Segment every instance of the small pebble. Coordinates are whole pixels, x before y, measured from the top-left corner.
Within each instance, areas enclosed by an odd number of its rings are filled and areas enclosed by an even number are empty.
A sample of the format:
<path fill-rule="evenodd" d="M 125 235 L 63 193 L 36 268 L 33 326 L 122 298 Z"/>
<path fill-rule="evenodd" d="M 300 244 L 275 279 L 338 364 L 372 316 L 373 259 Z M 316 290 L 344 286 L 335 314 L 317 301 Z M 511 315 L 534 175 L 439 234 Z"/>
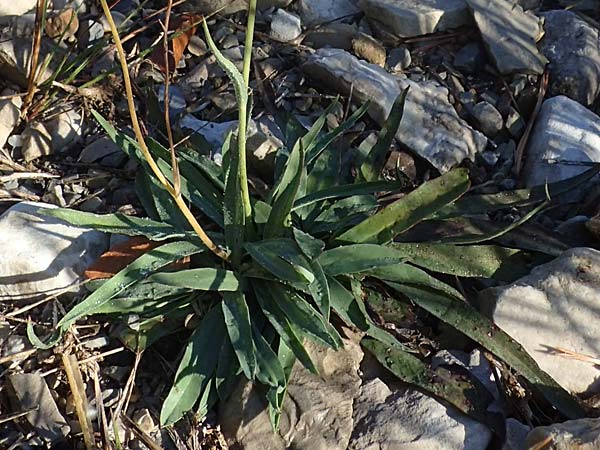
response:
<path fill-rule="evenodd" d="M 278 41 L 287 42 L 292 41 L 298 37 L 299 37 L 302 32 L 301 21 L 300 17 L 297 16 L 282 9 L 278 9 L 272 17 L 270 36 Z"/>
<path fill-rule="evenodd" d="M 483 101 L 476 104 L 471 111 L 480 128 L 487 136 L 492 137 L 496 136 L 503 126 L 503 120 L 502 116 L 493 105 L 485 101 Z"/>
<path fill-rule="evenodd" d="M 390 51 L 387 61 L 387 64 L 390 70 L 394 72 L 400 72 L 404 70 L 410 66 L 412 60 L 410 52 L 406 46 L 400 46 Z"/>

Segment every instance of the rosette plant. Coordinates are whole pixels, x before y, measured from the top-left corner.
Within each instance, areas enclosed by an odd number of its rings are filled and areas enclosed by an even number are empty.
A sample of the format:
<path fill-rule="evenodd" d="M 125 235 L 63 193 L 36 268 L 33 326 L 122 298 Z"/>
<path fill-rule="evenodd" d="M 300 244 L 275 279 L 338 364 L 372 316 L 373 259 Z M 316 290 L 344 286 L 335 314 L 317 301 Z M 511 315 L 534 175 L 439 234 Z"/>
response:
<path fill-rule="evenodd" d="M 414 347 L 385 323 L 407 308 L 449 324 L 513 368 L 530 386 L 566 417 L 581 417 L 582 408 L 507 335 L 469 303 L 462 292 L 448 282 L 454 277 L 517 278 L 528 256 L 558 253 L 562 247 L 519 238 L 513 231 L 546 205 L 548 195 L 556 195 L 593 176 L 592 170 L 566 183 L 493 195 L 467 195 L 470 185 L 468 169 L 458 168 L 413 188 L 400 177 L 386 181 L 381 175 L 389 148 L 398 128 L 408 92 L 403 92 L 394 104 L 374 146 L 355 156 L 354 171 L 344 170 L 339 147 L 332 143 L 363 116 L 370 105 L 361 105 L 339 128 L 325 132 L 326 112 L 307 130 L 289 115 L 279 120 L 286 143 L 277 154 L 273 185 L 266 197 L 250 193 L 246 165 L 246 135 L 250 107 L 249 79 L 256 0 L 250 0 L 244 66 L 242 73 L 220 53 L 203 21 L 207 43 L 234 86 L 239 110 L 238 130 L 228 135 L 222 149 L 222 166 L 192 150 L 173 151 L 141 133 L 134 107 L 125 57 L 105 0 L 101 0 L 120 56 L 136 139 L 120 132 L 95 112 L 95 116 L 107 133 L 141 168 L 137 178 L 138 193 L 150 219 L 116 214 L 99 215 L 63 209 L 44 211 L 79 226 L 130 236 L 142 236 L 160 243 L 109 279 L 99 283 L 92 292 L 61 319 L 53 339 L 42 343 L 30 323 L 29 336 L 38 346 L 53 345 L 76 321 L 91 315 L 138 319 L 126 338 L 141 350 L 181 327 L 184 317 L 197 317 L 161 412 L 161 424 L 173 424 L 190 411 L 202 416 L 217 401 L 226 399 L 241 376 L 263 386 L 273 425 L 276 429 L 292 367 L 297 362 L 314 373 L 318 370 L 305 346 L 306 340 L 337 349 L 343 347 L 342 324 L 362 331 L 362 344 L 394 375 L 427 391 L 486 423 L 494 423 L 485 409 L 490 398 L 476 381 L 441 368 L 433 370 Z M 422 225 L 448 224 L 468 221 L 460 236 L 413 239 Z M 515 223 L 504 225 L 480 219 L 490 211 L 540 204 Z M 172 263 L 190 257 L 186 269 Z M 382 193 L 401 193 L 388 202 Z M 378 300 L 386 301 L 387 312 L 378 309 Z"/>

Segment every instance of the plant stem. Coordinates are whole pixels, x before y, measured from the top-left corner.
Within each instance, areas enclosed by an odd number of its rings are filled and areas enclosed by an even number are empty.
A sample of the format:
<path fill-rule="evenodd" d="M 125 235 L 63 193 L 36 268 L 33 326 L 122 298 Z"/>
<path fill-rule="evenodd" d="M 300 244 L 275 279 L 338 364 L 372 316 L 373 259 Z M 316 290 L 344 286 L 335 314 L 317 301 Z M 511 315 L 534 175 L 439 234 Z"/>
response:
<path fill-rule="evenodd" d="M 244 213 L 246 220 L 246 225 L 249 221 L 251 216 L 251 207 L 247 175 L 246 152 L 247 129 L 248 121 L 248 102 L 247 101 L 239 105 L 238 128 L 238 151 L 239 163 L 240 185 L 244 207 Z M 249 91 L 249 79 L 252 56 L 253 39 L 256 11 L 256 0 L 250 0 L 248 7 L 248 14 L 245 41 L 243 67 L 243 77 L 245 89 Z"/>
<path fill-rule="evenodd" d="M 101 5 L 109 25 L 114 40 L 122 70 L 128 106 L 133 129 L 141 151 L 146 161 L 154 174 L 162 185 L 173 198 L 177 205 L 192 227 L 204 245 L 217 256 L 227 262 L 228 256 L 226 252 L 215 244 L 205 232 L 192 213 L 182 197 L 177 193 L 175 189 L 166 178 L 156 163 L 145 142 L 135 108 L 131 81 L 127 64 L 125 53 L 115 24 L 107 4 L 107 0 L 100 0 Z"/>
<path fill-rule="evenodd" d="M 256 8 L 257 0 L 250 0 L 248 8 L 248 15 L 246 31 L 244 51 L 243 72 L 243 80 L 247 88 L 249 85 L 249 78 L 252 54 L 253 38 L 255 24 Z"/>

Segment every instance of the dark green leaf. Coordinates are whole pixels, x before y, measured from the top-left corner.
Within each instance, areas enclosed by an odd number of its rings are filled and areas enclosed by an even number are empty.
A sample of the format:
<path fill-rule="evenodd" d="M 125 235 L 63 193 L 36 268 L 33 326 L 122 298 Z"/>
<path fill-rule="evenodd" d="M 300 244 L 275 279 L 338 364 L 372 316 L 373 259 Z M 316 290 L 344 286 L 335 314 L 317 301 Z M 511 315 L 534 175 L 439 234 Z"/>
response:
<path fill-rule="evenodd" d="M 300 338 L 300 332 L 294 324 L 285 315 L 276 301 L 272 296 L 271 287 L 274 283 L 259 282 L 255 281 L 253 285 L 255 289 L 257 299 L 263 312 L 273 327 L 277 332 L 283 341 L 291 350 L 296 357 L 307 369 L 313 373 L 318 373 L 317 368 L 305 348 Z"/>
<path fill-rule="evenodd" d="M 353 127 L 356 122 L 367 112 L 370 106 L 370 102 L 368 100 L 350 116 L 347 120 L 331 131 L 322 136 L 316 143 L 309 153 L 307 153 L 307 165 L 311 166 L 322 153 L 322 152 L 327 150 L 332 142 L 343 133 Z"/>
<path fill-rule="evenodd" d="M 205 251 L 205 247 L 189 242 L 174 242 L 165 244 L 151 250 L 138 258 L 107 281 L 83 301 L 70 310 L 60 321 L 58 325 L 61 329 L 66 329 L 77 320 L 82 317 L 93 314 L 106 303 L 121 293 L 127 288 L 135 283 L 146 278 L 162 268 L 184 257 Z"/>
<path fill-rule="evenodd" d="M 373 244 L 352 244 L 348 245 L 343 245 L 324 252 L 318 259 L 319 262 L 327 274 L 332 276 L 363 272 L 369 270 L 379 267 L 400 263 L 406 260 L 406 256 L 392 248 L 386 246 Z"/>
<path fill-rule="evenodd" d="M 223 314 L 232 346 L 238 358 L 239 363 L 247 379 L 250 380 L 254 379 L 257 367 L 256 358 L 256 350 L 252 335 L 252 329 L 249 310 L 244 294 L 240 290 L 233 292 L 223 292 L 223 299 L 222 304 Z"/>
<path fill-rule="evenodd" d="M 236 291 L 240 289 L 240 283 L 235 273 L 224 269 L 208 268 L 195 268 L 197 269 L 182 270 L 171 272 L 157 273 L 149 277 L 149 281 L 157 284 L 204 291 Z"/>
<path fill-rule="evenodd" d="M 411 301 L 436 317 L 452 326 L 481 345 L 514 368 L 542 393 L 561 413 L 570 418 L 584 417 L 584 413 L 579 403 L 546 373 L 534 361 L 519 344 L 487 318 L 468 304 L 444 293 L 415 286 L 410 286 L 397 283 L 387 282 L 388 285 L 400 293 L 407 296 Z"/>
<path fill-rule="evenodd" d="M 256 344 L 256 352 L 258 368 L 256 375 L 256 378 L 262 383 L 268 386 L 275 387 L 286 385 L 286 376 L 279 360 L 269 344 L 261 333 L 257 330 L 256 325 L 252 327 L 254 341 Z"/>
<path fill-rule="evenodd" d="M 540 185 L 527 189 L 523 189 L 512 191 L 505 191 L 494 194 L 470 195 L 465 196 L 456 202 L 441 209 L 433 216 L 436 219 L 484 214 L 512 207 L 518 207 L 531 205 L 546 200 L 548 195 L 553 198 L 571 190 L 594 177 L 600 170 L 600 165 L 596 165 L 583 173 L 571 178 L 546 185 Z"/>
<path fill-rule="evenodd" d="M 309 263 L 293 240 L 281 238 L 279 239 L 269 239 L 254 243 L 246 243 L 245 247 L 249 254 L 258 264 L 271 273 L 278 279 L 294 284 L 307 285 L 315 280 Z"/>
<path fill-rule="evenodd" d="M 157 241 L 161 241 L 174 238 L 180 238 L 188 236 L 192 236 L 192 234 L 179 230 L 168 224 L 147 219 L 124 215 L 119 213 L 102 215 L 68 209 L 59 208 L 53 209 L 44 208 L 39 210 L 41 214 L 55 217 L 77 226 L 84 228 L 89 228 L 107 233 L 111 233 L 132 236 L 144 236 L 151 240 Z"/>
<path fill-rule="evenodd" d="M 376 144 L 371 149 L 368 155 L 359 168 L 358 181 L 376 181 L 380 176 L 385 164 L 385 159 L 388 153 L 401 121 L 403 115 L 405 102 L 409 88 L 407 87 L 397 97 L 381 130 Z"/>
<path fill-rule="evenodd" d="M 271 283 L 270 286 L 274 300 L 288 319 L 306 335 L 312 339 L 326 345 L 337 349 L 343 346 L 341 338 L 335 328 L 328 323 L 328 321 L 311 306 L 302 297 L 291 290 L 286 289 L 283 285 L 276 283 Z"/>
<path fill-rule="evenodd" d="M 373 216 L 369 218 L 342 234 L 338 239 L 341 241 L 361 243 L 387 243 L 397 235 L 408 229 L 433 214 L 439 209 L 463 195 L 469 187 L 468 172 L 464 169 L 455 169 L 434 180 L 425 183 L 399 200 L 391 204 Z"/>
<path fill-rule="evenodd" d="M 328 282 L 330 290 L 331 306 L 336 313 L 348 326 L 355 327 L 364 332 L 368 335 L 386 343 L 387 345 L 403 349 L 405 348 L 397 339 L 386 331 L 374 324 L 367 312 L 363 301 L 359 296 L 355 296 L 350 292 L 338 281 L 332 277 L 328 277 Z"/>
<path fill-rule="evenodd" d="M 377 181 L 343 185 L 332 187 L 312 193 L 301 198 L 296 201 L 292 210 L 293 211 L 320 201 L 331 199 L 372 194 L 376 192 L 389 191 L 393 191 L 402 186 L 403 184 L 397 181 Z"/>
<path fill-rule="evenodd" d="M 325 243 L 320 240 L 315 238 L 309 234 L 302 231 L 296 228 L 293 228 L 293 232 L 294 238 L 298 246 L 306 257 L 312 260 L 318 257 L 322 252 L 325 247 Z"/>
<path fill-rule="evenodd" d="M 455 374 L 444 368 L 433 370 L 426 364 L 413 355 L 404 351 L 389 346 L 372 338 L 364 338 L 361 343 L 369 352 L 373 354 L 382 365 L 394 375 L 404 382 L 412 384 L 451 404 L 466 414 L 489 425 L 494 431 L 499 432 L 501 422 L 500 417 L 495 418 L 487 412 L 487 408 L 493 399 L 487 390 L 477 382 L 461 374 Z"/>
<path fill-rule="evenodd" d="M 215 371 L 222 342 L 226 333 L 220 305 L 215 305 L 207 314 L 191 336 L 175 376 L 174 384 L 163 404 L 160 416 L 160 422 L 162 426 L 170 425 L 178 421 L 187 411 L 191 410 L 203 392 Z"/>

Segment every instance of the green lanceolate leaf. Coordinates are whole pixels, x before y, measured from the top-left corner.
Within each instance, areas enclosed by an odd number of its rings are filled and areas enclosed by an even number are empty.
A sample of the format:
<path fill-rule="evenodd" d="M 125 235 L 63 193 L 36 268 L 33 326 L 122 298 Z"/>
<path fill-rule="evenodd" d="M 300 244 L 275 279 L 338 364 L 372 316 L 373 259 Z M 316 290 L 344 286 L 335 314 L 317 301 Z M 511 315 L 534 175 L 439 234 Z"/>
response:
<path fill-rule="evenodd" d="M 246 107 L 248 99 L 248 94 L 242 75 L 234 64 L 223 55 L 215 44 L 211 36 L 205 19 L 202 23 L 207 43 L 210 49 L 214 54 L 219 65 L 227 75 L 232 82 L 235 91 L 238 108 Z"/>
<path fill-rule="evenodd" d="M 370 106 L 370 102 L 367 101 L 351 115 L 348 119 L 333 130 L 327 133 L 321 137 L 307 154 L 307 165 L 311 166 L 322 153 L 327 150 L 332 142 L 343 133 L 353 127 L 356 122 L 367 112 Z"/>
<path fill-rule="evenodd" d="M 539 368 L 537 364 L 520 345 L 485 316 L 468 304 L 464 302 L 439 291 L 434 291 L 420 287 L 389 282 L 385 283 L 398 292 L 406 296 L 414 303 L 436 317 L 452 326 L 481 345 L 511 366 L 540 391 L 561 413 L 570 418 L 582 417 L 584 413 L 579 403 L 545 372 Z"/>
<path fill-rule="evenodd" d="M 403 254 L 389 247 L 375 244 L 351 244 L 349 245 L 343 245 L 324 252 L 318 259 L 325 272 L 332 276 L 358 273 L 384 266 L 401 263 L 407 259 Z"/>
<path fill-rule="evenodd" d="M 334 327 L 329 324 L 322 315 L 315 310 L 307 301 L 295 292 L 286 288 L 282 285 L 278 283 L 271 283 L 270 286 L 274 300 L 280 308 L 283 313 L 287 316 L 291 323 L 295 324 L 302 333 L 313 340 L 337 349 L 343 346 L 341 338 L 339 334 Z"/>
<path fill-rule="evenodd" d="M 328 282 L 330 291 L 331 307 L 336 313 L 348 326 L 355 327 L 364 332 L 368 335 L 391 346 L 406 349 L 396 338 L 386 331 L 378 327 L 371 319 L 367 312 L 363 301 L 359 296 L 355 296 L 350 292 L 338 281 L 333 277 L 328 277 Z"/>
<path fill-rule="evenodd" d="M 226 242 L 231 252 L 232 263 L 237 267 L 240 263 L 246 225 L 246 219 L 250 212 L 246 211 L 247 207 L 243 195 L 243 178 L 247 175 L 241 173 L 244 168 L 239 159 L 244 156 L 233 150 L 229 150 L 227 160 L 230 164 L 226 169 L 224 208 L 224 221 Z M 242 111 L 246 111 L 248 104 L 248 92 L 241 74 L 233 63 L 225 58 L 216 46 L 210 35 L 206 21 L 202 22 L 208 46 L 215 55 L 217 62 L 231 80 L 235 91 L 238 108 Z M 246 123 L 240 123 L 238 127 L 246 127 Z"/>
<path fill-rule="evenodd" d="M 315 278 L 313 282 L 308 287 L 310 293 L 319 310 L 323 316 L 325 321 L 328 322 L 330 314 L 330 295 L 328 281 L 325 273 L 318 261 L 311 261 L 311 268 Z"/>
<path fill-rule="evenodd" d="M 107 281 L 99 288 L 67 313 L 58 324 L 59 328 L 66 329 L 78 319 L 93 314 L 106 303 L 134 284 L 146 278 L 162 268 L 181 258 L 205 251 L 205 247 L 194 243 L 184 241 L 169 243 L 153 249 L 138 258 Z M 125 303 L 124 308 L 128 307 Z"/>
<path fill-rule="evenodd" d="M 525 215 L 520 219 L 498 230 L 493 231 L 493 232 L 481 235 L 463 236 L 454 238 L 444 239 L 444 242 L 458 244 L 477 244 L 499 238 L 522 225 L 533 217 L 542 210 L 548 206 L 548 202 L 544 202 Z"/>
<path fill-rule="evenodd" d="M 310 264 L 295 242 L 290 239 L 281 238 L 265 240 L 254 243 L 246 243 L 244 247 L 255 261 L 261 266 L 275 276 L 279 280 L 294 284 L 307 285 L 314 281 L 314 275 L 312 272 Z"/>
<path fill-rule="evenodd" d="M 464 277 L 482 277 L 491 278 L 501 269 L 508 264 L 514 264 L 517 260 L 521 251 L 494 245 L 473 245 L 463 246 L 450 244 L 410 243 L 393 243 L 389 245 L 409 261 L 414 264 L 432 271 Z"/>
<path fill-rule="evenodd" d="M 280 306 L 272 296 L 271 287 L 273 283 L 259 281 L 255 281 L 253 284 L 258 302 L 265 316 L 279 335 L 282 340 L 304 366 L 313 373 L 318 373 L 318 370 L 304 346 L 301 339 L 301 334 L 295 324 L 293 324 L 283 312 Z"/>
<path fill-rule="evenodd" d="M 267 393 L 267 399 L 269 403 L 269 417 L 274 431 L 279 429 L 280 416 L 283 403 L 287 390 L 288 381 L 296 358 L 291 349 L 286 345 L 284 341 L 280 340 L 278 350 L 277 356 L 284 373 L 284 378 L 281 384 L 276 387 L 272 387 Z"/>
<path fill-rule="evenodd" d="M 454 201 L 465 193 L 469 187 L 468 171 L 464 169 L 455 169 L 434 180 L 425 183 L 399 200 L 389 205 L 382 210 L 355 226 L 338 237 L 339 241 L 362 243 L 386 243 L 391 241 L 394 237 L 435 213 L 437 210 Z"/>
<path fill-rule="evenodd" d="M 252 328 L 254 341 L 256 345 L 257 368 L 256 377 L 260 382 L 268 386 L 276 387 L 285 385 L 286 377 L 282 366 L 277 356 L 267 341 L 257 328 L 254 325 Z"/>
<path fill-rule="evenodd" d="M 438 219 L 484 214 L 511 207 L 517 207 L 526 206 L 545 201 L 548 195 L 552 198 L 556 197 L 577 187 L 594 177 L 600 170 L 600 164 L 586 171 L 581 174 L 571 178 L 546 185 L 541 185 L 526 189 L 522 189 L 511 191 L 505 191 L 494 194 L 470 195 L 465 196 L 454 203 L 446 206 L 438 211 L 433 218 Z"/>
<path fill-rule="evenodd" d="M 144 236 L 151 240 L 157 241 L 161 241 L 169 239 L 186 237 L 188 233 L 176 229 L 172 226 L 168 224 L 144 218 L 133 217 L 118 213 L 102 215 L 68 209 L 59 208 L 53 209 L 44 208 L 39 210 L 41 214 L 55 217 L 77 226 L 84 228 L 89 228 L 107 233 L 111 233 L 132 236 Z M 189 232 L 189 236 L 193 235 Z"/>
<path fill-rule="evenodd" d="M 244 294 L 240 290 L 232 292 L 223 292 L 223 297 L 222 306 L 224 319 L 232 346 L 237 356 L 241 367 L 247 379 L 250 380 L 254 379 L 257 367 L 256 356 L 256 350 L 252 335 L 252 329 L 249 310 Z"/>
<path fill-rule="evenodd" d="M 215 305 L 207 314 L 191 336 L 175 376 L 174 384 L 163 404 L 160 416 L 161 425 L 165 426 L 177 422 L 186 412 L 191 410 L 204 391 L 209 381 L 215 372 L 219 356 L 219 351 L 226 334 L 222 313 L 220 305 Z"/>
<path fill-rule="evenodd" d="M 380 267 L 370 270 L 365 274 L 383 280 L 406 284 L 423 286 L 444 292 L 459 299 L 464 299 L 461 293 L 447 284 L 440 281 L 419 268 L 403 263 Z"/>
<path fill-rule="evenodd" d="M 309 260 L 313 260 L 319 256 L 322 252 L 325 247 L 325 243 L 320 240 L 315 238 L 309 234 L 302 231 L 296 228 L 293 228 L 293 235 L 296 242 L 298 246 L 304 254 Z"/>
<path fill-rule="evenodd" d="M 409 89 L 407 86 L 396 99 L 390 111 L 389 115 L 382 128 L 377 141 L 370 151 L 365 160 L 359 168 L 359 174 L 358 179 L 361 181 L 375 181 L 379 178 L 385 164 L 385 158 L 388 153 L 393 140 L 396 134 L 403 115 L 406 98 Z"/>
<path fill-rule="evenodd" d="M 403 183 L 396 181 L 376 181 L 370 182 L 343 185 L 331 187 L 320 191 L 313 192 L 297 200 L 293 205 L 292 212 L 306 206 L 325 200 L 350 197 L 354 196 L 372 194 L 376 192 L 393 191 L 403 186 Z"/>
<path fill-rule="evenodd" d="M 264 237 L 267 238 L 279 237 L 285 235 L 285 230 L 291 226 L 291 222 L 289 217 L 301 184 L 306 177 L 305 156 L 302 140 L 299 140 L 300 145 L 294 147 L 288 159 L 287 165 L 276 191 L 271 204 L 272 208 L 264 232 Z"/>
<path fill-rule="evenodd" d="M 453 405 L 466 414 L 491 426 L 495 431 L 499 431 L 501 421 L 499 416 L 496 420 L 486 411 L 493 399 L 487 390 L 477 382 L 459 374 L 454 374 L 443 367 L 433 371 L 430 366 L 411 354 L 396 348 L 391 348 L 386 344 L 371 338 L 364 338 L 361 343 L 387 370 L 404 382 L 412 384 Z"/>
<path fill-rule="evenodd" d="M 225 269 L 207 268 L 195 268 L 197 269 L 182 270 L 175 272 L 171 272 L 157 273 L 149 277 L 149 281 L 160 285 L 164 285 L 195 290 L 206 291 L 236 291 L 240 289 L 240 282 L 234 272 Z"/>

